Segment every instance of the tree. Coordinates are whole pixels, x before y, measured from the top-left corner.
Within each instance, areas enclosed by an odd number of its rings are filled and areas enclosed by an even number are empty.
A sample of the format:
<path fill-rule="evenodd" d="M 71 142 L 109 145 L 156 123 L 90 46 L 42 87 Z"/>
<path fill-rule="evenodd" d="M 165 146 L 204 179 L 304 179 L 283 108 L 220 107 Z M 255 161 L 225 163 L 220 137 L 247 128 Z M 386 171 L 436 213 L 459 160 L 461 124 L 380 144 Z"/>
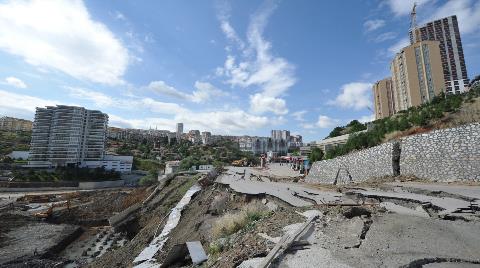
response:
<path fill-rule="evenodd" d="M 345 129 L 342 127 L 335 127 L 330 133 L 328 137 L 330 138 L 335 137 L 342 135 L 342 131 Z"/>
<path fill-rule="evenodd" d="M 309 160 L 311 163 L 322 160 L 324 155 L 323 151 L 320 148 L 314 147 L 311 151 L 309 155 Z"/>
<path fill-rule="evenodd" d="M 349 128 L 349 129 L 348 133 L 352 133 L 360 131 L 367 129 L 367 128 L 364 124 L 360 123 L 358 120 L 353 120 L 345 127 Z"/>

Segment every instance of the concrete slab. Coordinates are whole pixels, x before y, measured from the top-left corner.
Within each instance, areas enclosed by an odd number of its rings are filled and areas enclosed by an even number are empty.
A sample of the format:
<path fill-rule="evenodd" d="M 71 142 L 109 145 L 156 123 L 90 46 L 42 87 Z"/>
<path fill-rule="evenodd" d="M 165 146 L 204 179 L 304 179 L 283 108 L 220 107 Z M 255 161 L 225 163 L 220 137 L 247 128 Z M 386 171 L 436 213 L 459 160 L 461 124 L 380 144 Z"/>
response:
<path fill-rule="evenodd" d="M 415 209 L 416 210 L 413 209 L 398 205 L 394 203 L 390 202 L 382 202 L 378 205 L 382 207 L 383 207 L 389 211 L 399 214 L 404 215 L 406 215 L 429 218 L 429 214 L 424 211 Z"/>
<path fill-rule="evenodd" d="M 408 200 L 420 203 L 430 203 L 435 206 L 444 209 L 437 214 L 444 215 L 448 214 L 453 213 L 461 209 L 470 207 L 470 202 L 463 200 L 453 198 L 445 197 L 436 197 L 419 194 L 404 192 L 388 192 L 376 190 L 352 190 L 352 192 L 360 194 L 367 197 L 379 197 L 390 198 L 395 199 Z"/>
<path fill-rule="evenodd" d="M 407 187 L 425 190 L 430 191 L 440 191 L 452 194 L 474 199 L 480 199 L 480 186 L 458 185 L 444 184 L 440 184 L 418 183 L 411 182 L 407 183 L 386 183 L 389 185 L 401 187 Z"/>
<path fill-rule="evenodd" d="M 204 250 L 200 241 L 194 241 L 190 242 L 186 242 L 187 247 L 191 257 L 193 264 L 199 264 L 207 260 L 207 256 Z"/>
<path fill-rule="evenodd" d="M 372 217 L 373 221 L 361 244 L 358 248 L 344 246 L 349 243 L 353 243 L 361 227 L 361 222 L 358 216 L 353 221 L 335 217 L 324 226 L 318 223 L 310 239 L 314 239 L 308 249 L 302 250 L 286 255 L 278 267 L 408 267 L 412 262 L 426 258 L 451 258 L 469 261 L 478 261 L 480 249 L 480 223 L 476 222 L 450 221 L 396 214 L 384 214 L 379 217 Z"/>

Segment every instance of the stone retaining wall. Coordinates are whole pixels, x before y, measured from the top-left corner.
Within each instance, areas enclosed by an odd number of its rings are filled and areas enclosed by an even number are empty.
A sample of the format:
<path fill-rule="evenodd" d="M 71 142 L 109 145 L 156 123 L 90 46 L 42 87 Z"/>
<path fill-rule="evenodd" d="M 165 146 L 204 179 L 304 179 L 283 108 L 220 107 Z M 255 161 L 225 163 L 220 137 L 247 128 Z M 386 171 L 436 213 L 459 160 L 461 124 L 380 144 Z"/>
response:
<path fill-rule="evenodd" d="M 442 181 L 473 180 L 480 180 L 480 123 L 476 123 L 454 128 L 438 130 L 429 133 L 406 137 L 401 140 L 400 171 L 401 175 L 413 175 L 420 178 Z"/>
<path fill-rule="evenodd" d="M 313 164 L 309 174 L 306 178 L 306 182 L 315 183 L 334 183 L 336 178 L 338 183 L 346 183 L 351 180 L 356 181 L 362 181 L 374 177 L 379 177 L 389 175 L 394 175 L 393 171 L 392 162 L 393 142 L 389 142 L 377 146 L 335 158 L 336 159 L 318 161 Z"/>
<path fill-rule="evenodd" d="M 427 133 L 405 137 L 398 141 L 386 143 L 370 148 L 333 159 L 314 162 L 305 182 L 314 183 L 334 183 L 336 179 L 338 184 L 353 181 L 363 181 L 369 178 L 375 178 L 394 175 L 412 175 L 420 178 L 438 181 L 480 180 L 480 122 L 455 128 L 438 130 Z"/>

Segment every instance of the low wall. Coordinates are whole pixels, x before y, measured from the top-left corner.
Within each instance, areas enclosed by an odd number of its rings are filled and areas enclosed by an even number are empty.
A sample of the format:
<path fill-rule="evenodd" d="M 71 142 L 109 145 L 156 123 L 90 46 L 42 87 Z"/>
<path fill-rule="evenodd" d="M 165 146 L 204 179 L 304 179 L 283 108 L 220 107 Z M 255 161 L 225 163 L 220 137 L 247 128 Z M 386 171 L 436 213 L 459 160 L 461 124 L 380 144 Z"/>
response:
<path fill-rule="evenodd" d="M 80 182 L 78 188 L 81 189 L 93 189 L 106 188 L 123 187 L 125 183 L 124 180 L 116 180 L 114 181 L 108 181 L 88 182 Z"/>
<path fill-rule="evenodd" d="M 392 163 L 393 151 L 394 143 L 390 142 L 370 148 L 332 159 L 315 162 L 306 178 L 306 182 L 313 183 L 334 183 L 335 179 L 339 183 L 345 183 L 351 180 L 356 181 L 362 181 L 374 177 L 380 177 L 388 175 L 394 175 Z"/>
<path fill-rule="evenodd" d="M 422 134 L 406 137 L 401 140 L 400 171 L 402 175 L 412 175 L 421 178 L 442 181 L 473 180 L 480 180 L 480 123 L 476 123 L 454 128 L 438 130 L 426 134 Z"/>
<path fill-rule="evenodd" d="M 20 181 L 4 181 L 0 182 L 0 188 L 45 188 L 66 187 L 79 187 L 79 182 L 69 181 L 46 182 L 40 182 Z"/>
<path fill-rule="evenodd" d="M 106 188 L 110 188 L 125 187 L 125 180 L 116 180 L 114 181 L 109 181 L 87 182 L 73 182 L 77 185 L 74 187 L 66 187 L 62 186 L 50 187 L 44 186 L 38 187 L 34 185 L 30 185 L 26 184 L 21 187 L 17 185 L 17 187 L 7 187 L 0 185 L 0 192 L 25 192 L 48 191 L 85 190 L 90 190 Z"/>
<path fill-rule="evenodd" d="M 306 182 L 313 183 L 343 183 L 351 181 L 358 181 L 390 175 L 398 175 L 415 176 L 419 178 L 440 181 L 476 180 L 480 180 L 480 122 L 454 128 L 438 130 L 427 133 L 405 137 L 398 141 L 386 143 L 370 148 L 333 159 L 315 162 L 306 178 Z"/>

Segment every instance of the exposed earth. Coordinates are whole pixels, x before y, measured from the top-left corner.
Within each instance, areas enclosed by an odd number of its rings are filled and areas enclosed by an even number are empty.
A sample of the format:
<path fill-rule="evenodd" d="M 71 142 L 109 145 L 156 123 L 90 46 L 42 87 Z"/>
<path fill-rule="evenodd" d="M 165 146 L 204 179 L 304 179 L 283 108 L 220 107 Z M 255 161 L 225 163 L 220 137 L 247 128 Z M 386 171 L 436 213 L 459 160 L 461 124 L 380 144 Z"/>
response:
<path fill-rule="evenodd" d="M 173 174 L 150 188 L 96 191 L 59 196 L 47 204 L 69 200 L 70 207 L 55 207 L 50 217 L 42 221 L 33 215 L 49 205 L 33 209 L 37 204 L 23 201 L 3 202 L 0 218 L 0 267 L 195 267 L 267 267 L 305 267 L 480 267 L 480 214 L 479 210 L 480 186 L 474 183 L 439 184 L 400 177 L 384 178 L 350 185 L 307 185 L 285 166 L 278 168 L 273 165 L 268 169 L 230 167 L 219 174 Z M 198 251 L 181 250 L 183 243 L 199 241 L 209 259 L 200 264 L 194 264 Z M 149 262 L 133 262 L 149 246 L 155 249 Z M 194 192 L 190 199 L 185 199 L 189 190 L 200 186 L 201 190 Z M 160 245 L 158 237 L 161 233 L 166 234 Z"/>

